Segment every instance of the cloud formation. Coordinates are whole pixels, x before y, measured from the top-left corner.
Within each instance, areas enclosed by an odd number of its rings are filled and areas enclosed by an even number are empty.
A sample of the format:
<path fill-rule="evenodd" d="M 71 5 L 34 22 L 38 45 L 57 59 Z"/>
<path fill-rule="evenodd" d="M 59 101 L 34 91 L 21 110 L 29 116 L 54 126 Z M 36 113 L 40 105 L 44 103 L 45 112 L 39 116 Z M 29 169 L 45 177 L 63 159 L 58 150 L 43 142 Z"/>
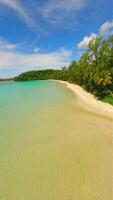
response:
<path fill-rule="evenodd" d="M 113 21 L 107 21 L 103 24 L 102 24 L 99 30 L 102 35 L 110 34 L 112 30 L 112 34 L 113 32 Z"/>
<path fill-rule="evenodd" d="M 81 42 L 77 44 L 79 45 L 77 45 L 78 47 L 79 48 L 86 48 L 90 42 L 96 38 L 98 36 L 94 33 L 92 33 L 88 36 L 85 36 Z"/>
<path fill-rule="evenodd" d="M 3 39 L 5 38 L 0 37 L 0 52 L 3 51 L 9 51 L 17 49 L 17 48 L 20 46 L 15 44 L 8 42 L 10 41 Z"/>
<path fill-rule="evenodd" d="M 43 23 L 48 23 L 49 23 L 54 26 L 54 25 L 58 27 L 62 25 L 62 26 L 66 28 L 68 27 L 64 25 L 67 19 L 69 22 L 69 25 L 68 26 L 74 22 L 76 23 L 77 19 L 75 19 L 75 13 L 80 10 L 86 5 L 87 1 L 88 0 L 62 0 L 64 1 L 58 0 L 47 0 L 42 3 L 41 3 L 37 1 L 30 0 L 26 0 L 25 2 L 21 0 L 0 0 L 0 5 L 10 9 L 14 11 L 14 12 L 24 23 L 35 31 L 38 31 L 44 34 L 47 34 L 46 29 L 45 31 L 43 27 Z M 0 11 L 2 9 L 0 6 Z M 5 14 L 4 12 L 1 14 Z M 69 19 L 70 19 L 72 20 L 69 21 Z M 41 21 L 43 22 L 42 24 Z"/>
<path fill-rule="evenodd" d="M 34 49 L 33 48 L 36 43 L 37 45 L 38 39 L 38 38 L 34 41 L 32 45 L 30 44 L 32 48 L 32 51 L 29 51 L 32 53 L 21 53 L 25 51 L 23 51 L 23 44 L 16 44 L 12 43 L 5 39 L 1 37 L 0 38 L 0 78 L 5 76 L 5 77 L 10 76 L 11 76 L 11 74 L 15 75 L 24 71 L 31 70 L 35 70 L 49 68 L 59 68 L 68 64 L 71 59 L 71 51 L 67 50 L 64 48 L 60 48 L 59 50 L 55 51 L 47 52 L 45 53 L 38 47 Z M 28 45 L 30 48 L 29 44 Z"/>
<path fill-rule="evenodd" d="M 2 10 L 2 6 L 9 9 L 13 11 L 15 15 L 17 15 L 21 20 L 21 21 L 33 30 L 36 31 L 40 31 L 40 32 L 45 34 L 45 32 L 40 26 L 36 19 L 37 19 L 37 14 L 38 14 L 37 12 L 35 16 L 33 11 L 32 13 L 33 9 L 32 1 L 31 4 L 29 4 L 30 0 L 29 1 L 28 3 L 26 0 L 26 4 L 22 4 L 24 3 L 20 0 L 0 0 L 0 10 Z M 2 14 L 3 15 L 5 15 L 4 11 Z"/>
<path fill-rule="evenodd" d="M 2 78 L 2 71 L 6 69 L 8 70 L 13 68 L 15 70 L 16 74 L 27 70 L 35 70 L 49 68 L 59 68 L 68 64 L 71 56 L 71 52 L 69 50 L 61 49 L 55 52 L 45 53 L 28 54 L 24 54 L 13 52 L 0 52 L 0 69 L 1 73 L 0 75 Z M 7 77 L 7 74 L 6 75 Z"/>
<path fill-rule="evenodd" d="M 113 21 L 107 21 L 101 25 L 99 29 L 99 34 L 104 35 L 109 35 L 113 34 Z M 77 47 L 81 49 L 83 48 L 87 48 L 88 45 L 90 41 L 96 38 L 98 36 L 94 33 L 92 33 L 88 36 L 86 36 L 78 43 Z"/>
<path fill-rule="evenodd" d="M 21 4 L 18 0 L 0 0 L 0 4 L 1 4 L 12 9 L 16 12 L 23 18 L 24 18 L 24 20 L 28 23 L 32 22 L 31 21 L 30 17 L 29 16 L 22 5 Z"/>
<path fill-rule="evenodd" d="M 74 13 L 79 10 L 80 10 L 85 6 L 87 1 L 85 0 L 63 0 L 65 1 L 57 0 L 49 0 L 41 7 L 40 8 L 42 15 L 46 21 L 47 21 L 54 25 L 58 25 L 63 24 L 64 20 L 67 18 L 71 18 L 72 21 L 73 12 Z M 71 21 L 70 22 L 71 24 Z"/>

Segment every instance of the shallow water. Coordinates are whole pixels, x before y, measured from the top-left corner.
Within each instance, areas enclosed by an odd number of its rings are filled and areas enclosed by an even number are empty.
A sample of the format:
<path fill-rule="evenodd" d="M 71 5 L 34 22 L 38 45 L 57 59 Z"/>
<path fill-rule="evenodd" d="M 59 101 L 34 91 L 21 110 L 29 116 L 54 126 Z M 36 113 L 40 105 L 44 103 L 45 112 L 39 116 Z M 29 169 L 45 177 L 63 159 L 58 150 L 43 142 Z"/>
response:
<path fill-rule="evenodd" d="M 6 83 L 0 83 L 0 200 L 113 200 L 113 126 L 113 121 L 97 116 L 82 109 L 77 104 L 75 95 L 63 85 L 59 83 L 51 81 L 30 81 L 32 82 Z"/>

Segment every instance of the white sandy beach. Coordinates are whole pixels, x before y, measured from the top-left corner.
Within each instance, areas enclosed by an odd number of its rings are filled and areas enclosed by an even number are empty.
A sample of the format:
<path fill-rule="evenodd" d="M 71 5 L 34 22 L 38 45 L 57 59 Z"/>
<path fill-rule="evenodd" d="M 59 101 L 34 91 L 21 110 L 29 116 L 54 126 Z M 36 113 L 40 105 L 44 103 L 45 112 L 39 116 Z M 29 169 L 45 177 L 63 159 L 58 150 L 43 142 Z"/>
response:
<path fill-rule="evenodd" d="M 88 110 L 89 111 L 94 113 L 97 114 L 112 118 L 113 120 L 113 106 L 107 103 L 102 102 L 96 99 L 92 94 L 85 91 L 81 86 L 74 84 L 69 83 L 65 81 L 58 81 L 61 83 L 65 84 L 68 88 L 72 90 L 76 96 L 77 102 L 80 106 Z"/>

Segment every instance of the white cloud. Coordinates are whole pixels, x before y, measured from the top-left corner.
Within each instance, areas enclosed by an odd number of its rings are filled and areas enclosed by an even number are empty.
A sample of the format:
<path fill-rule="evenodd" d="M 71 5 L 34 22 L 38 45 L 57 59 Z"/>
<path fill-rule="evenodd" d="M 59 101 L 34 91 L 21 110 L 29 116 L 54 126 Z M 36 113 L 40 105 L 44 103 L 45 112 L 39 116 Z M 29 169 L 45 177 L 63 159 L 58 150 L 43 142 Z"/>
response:
<path fill-rule="evenodd" d="M 47 53 L 28 54 L 22 54 L 10 52 L 0 52 L 0 71 L 7 69 L 8 71 L 13 68 L 14 69 L 18 72 L 20 72 L 28 70 L 35 70 L 49 68 L 58 68 L 64 66 L 68 64 L 71 56 L 71 52 L 67 50 L 63 49 L 58 50 L 60 51 Z M 2 74 L 1 75 L 2 77 Z"/>
<path fill-rule="evenodd" d="M 13 76 L 24 71 L 31 70 L 35 70 L 49 68 L 59 68 L 68 64 L 71 59 L 71 51 L 64 49 L 66 48 L 61 48 L 57 51 L 53 52 L 43 53 L 40 48 L 41 47 L 36 47 L 35 49 L 35 45 L 37 45 L 38 39 L 37 39 L 30 44 L 29 43 L 25 45 L 25 47 L 23 45 L 22 43 L 18 44 L 14 44 L 5 39 L 1 37 L 0 38 L 0 78 L 3 77 L 11 76 L 11 73 Z M 30 51 L 28 52 L 34 52 L 32 53 L 22 53 L 23 49 L 24 48 L 29 48 Z M 34 50 L 33 48 L 34 45 Z M 30 48 L 31 46 L 31 50 Z"/>
<path fill-rule="evenodd" d="M 85 36 L 81 42 L 77 44 L 79 45 L 77 45 L 78 47 L 79 48 L 86 48 L 91 41 L 92 40 L 93 40 L 98 36 L 94 33 L 92 33 L 88 36 Z"/>
<path fill-rule="evenodd" d="M 113 33 L 113 21 L 106 21 L 104 24 L 103 23 L 99 29 L 99 33 L 101 33 L 103 35 L 109 35 Z M 81 49 L 82 48 L 86 48 L 91 40 L 93 40 L 98 36 L 94 33 L 92 33 L 88 36 L 86 36 L 82 39 L 83 40 L 79 42 L 77 46 L 79 46 L 77 47 Z"/>
<path fill-rule="evenodd" d="M 63 0 L 65 1 L 57 0 L 49 0 L 43 7 L 44 10 L 43 11 L 45 15 L 45 16 L 49 16 L 50 15 L 54 12 L 57 11 L 61 12 L 64 11 L 64 13 L 69 12 L 75 11 L 80 9 L 84 6 L 85 2 L 85 0 Z"/>
<path fill-rule="evenodd" d="M 47 0 L 41 3 L 37 1 L 30 0 L 26 0 L 25 2 L 21 0 L 0 0 L 0 11 L 2 11 L 2 7 L 1 5 L 5 6 L 5 8 L 8 8 L 14 11 L 16 15 L 20 17 L 22 21 L 35 31 L 44 34 L 48 34 L 45 30 L 45 28 L 43 29 L 45 22 L 48 23 L 52 23 L 50 24 L 60 27 L 58 26 L 62 26 L 64 28 L 68 28 L 72 25 L 74 24 L 74 25 L 78 24 L 78 21 L 76 15 L 75 17 L 76 12 L 82 9 L 86 4 L 88 0 Z M 66 25 L 67 21 L 68 19 L 68 26 Z M 5 12 L 2 12 L 3 15 L 5 15 Z"/>
<path fill-rule="evenodd" d="M 110 34 L 111 29 L 113 32 L 113 21 L 107 21 L 103 24 L 102 24 L 99 30 L 102 35 Z"/>
<path fill-rule="evenodd" d="M 34 49 L 34 53 L 37 53 L 41 51 L 41 49 L 39 47 Z"/>
<path fill-rule="evenodd" d="M 20 3 L 16 0 L 0 0 L 0 4 L 1 3 L 13 9 L 18 12 L 19 12 L 27 21 L 29 17 L 28 17 Z"/>
<path fill-rule="evenodd" d="M 18 15 L 19 14 L 27 21 L 25 22 L 29 22 L 31 20 L 27 13 L 26 12 L 23 7 L 18 0 L 0 0 L 0 3 L 16 11 L 17 13 L 18 11 Z"/>
<path fill-rule="evenodd" d="M 17 49 L 19 46 L 19 45 L 11 43 L 3 38 L 1 36 L 0 39 L 0 51 L 9 51 Z"/>
<path fill-rule="evenodd" d="M 17 16 L 20 17 L 20 18 L 25 24 L 33 29 L 33 30 L 43 32 L 41 33 L 45 33 L 37 23 L 35 19 L 36 16 L 33 16 L 32 7 L 32 3 L 30 7 L 29 5 L 28 7 L 27 2 L 25 6 L 22 2 L 23 1 L 17 0 L 0 0 L 0 5 L 2 5 L 6 7 L 7 8 L 9 8 L 14 11 Z M 0 7 L 0 11 L 2 8 L 3 7 Z M 4 12 L 1 14 L 5 14 Z"/>
<path fill-rule="evenodd" d="M 75 15 L 75 11 L 77 11 L 83 8 L 85 5 L 87 1 L 85 0 L 62 0 L 64 1 L 58 0 L 48 0 L 40 9 L 43 16 L 45 20 L 53 24 L 62 24 L 63 21 L 64 23 L 64 19 L 69 18 L 74 15 L 72 14 L 74 13 Z M 70 22 L 71 24 L 71 21 Z"/>

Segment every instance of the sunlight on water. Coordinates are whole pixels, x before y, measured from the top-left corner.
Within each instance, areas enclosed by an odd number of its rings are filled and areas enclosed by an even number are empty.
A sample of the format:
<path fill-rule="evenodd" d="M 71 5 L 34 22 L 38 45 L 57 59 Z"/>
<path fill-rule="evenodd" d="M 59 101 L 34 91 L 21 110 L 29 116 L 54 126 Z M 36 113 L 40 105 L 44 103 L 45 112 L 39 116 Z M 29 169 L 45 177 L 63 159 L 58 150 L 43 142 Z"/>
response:
<path fill-rule="evenodd" d="M 8 83 L 0 83 L 0 200 L 113 200 L 113 159 L 113 142 L 112 138 L 113 130 L 113 122 L 85 111 L 78 106 L 76 102 L 76 98 L 71 91 L 59 83 L 51 81 L 30 81 L 32 82 Z"/>

